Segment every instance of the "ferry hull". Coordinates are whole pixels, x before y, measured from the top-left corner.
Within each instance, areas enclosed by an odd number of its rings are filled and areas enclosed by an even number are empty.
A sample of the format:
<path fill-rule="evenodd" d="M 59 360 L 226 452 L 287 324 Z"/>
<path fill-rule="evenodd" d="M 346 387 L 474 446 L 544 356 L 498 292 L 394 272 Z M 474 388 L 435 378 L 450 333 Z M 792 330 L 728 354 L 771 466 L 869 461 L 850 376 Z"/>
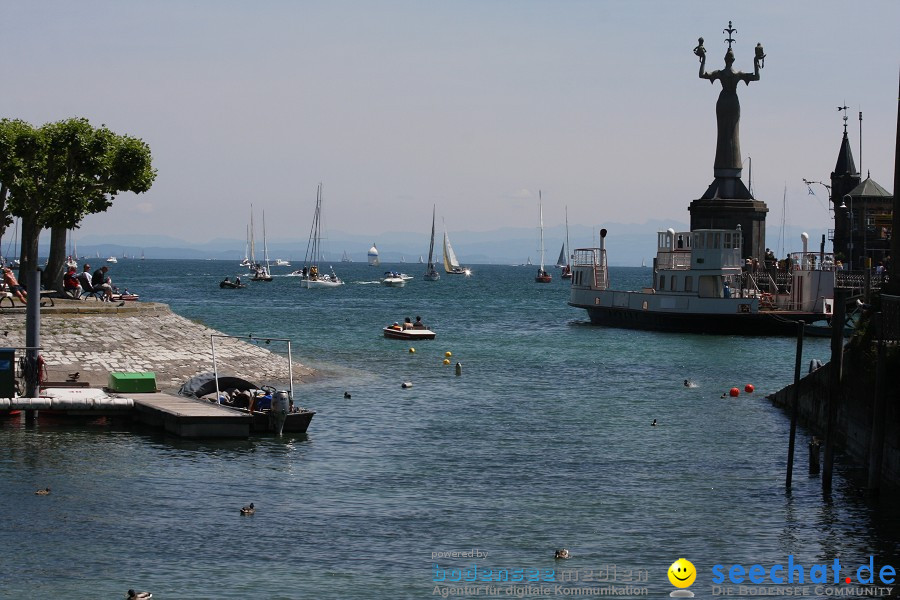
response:
<path fill-rule="evenodd" d="M 822 315 L 818 313 L 783 311 L 723 314 L 716 313 L 696 314 L 687 313 L 637 310 L 621 307 L 586 306 L 569 303 L 573 306 L 586 309 L 591 324 L 621 328 L 669 332 L 726 335 L 762 336 L 781 335 L 795 335 L 797 331 L 797 321 L 811 322 L 822 319 Z"/>

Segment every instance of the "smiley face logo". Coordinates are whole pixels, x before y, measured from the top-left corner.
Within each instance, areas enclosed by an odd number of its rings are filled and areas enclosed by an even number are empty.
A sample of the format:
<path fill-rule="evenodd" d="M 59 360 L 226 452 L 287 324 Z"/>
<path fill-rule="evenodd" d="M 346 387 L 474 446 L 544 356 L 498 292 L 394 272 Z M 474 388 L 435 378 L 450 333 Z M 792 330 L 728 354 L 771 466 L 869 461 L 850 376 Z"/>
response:
<path fill-rule="evenodd" d="M 692 585 L 696 579 L 697 571 L 693 564 L 685 558 L 678 558 L 669 568 L 667 574 L 672 585 L 678 588 L 686 588 Z"/>

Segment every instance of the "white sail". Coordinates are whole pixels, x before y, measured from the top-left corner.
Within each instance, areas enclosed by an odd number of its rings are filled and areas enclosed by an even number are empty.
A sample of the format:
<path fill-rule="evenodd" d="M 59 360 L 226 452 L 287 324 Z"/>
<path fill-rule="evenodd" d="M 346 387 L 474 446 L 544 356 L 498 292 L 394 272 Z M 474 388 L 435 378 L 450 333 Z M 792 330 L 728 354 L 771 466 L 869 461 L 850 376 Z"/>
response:
<path fill-rule="evenodd" d="M 445 229 L 443 243 L 443 256 L 445 271 L 449 273 L 461 268 L 457 258 L 451 245 L 446 231 Z"/>
<path fill-rule="evenodd" d="M 429 250 L 428 262 L 426 271 L 424 275 L 424 279 L 432 281 L 440 279 L 440 276 L 433 263 L 434 240 L 435 234 L 435 207 L 433 207 L 433 216 L 432 227 Z M 420 256 L 419 262 L 422 263 L 422 257 Z"/>

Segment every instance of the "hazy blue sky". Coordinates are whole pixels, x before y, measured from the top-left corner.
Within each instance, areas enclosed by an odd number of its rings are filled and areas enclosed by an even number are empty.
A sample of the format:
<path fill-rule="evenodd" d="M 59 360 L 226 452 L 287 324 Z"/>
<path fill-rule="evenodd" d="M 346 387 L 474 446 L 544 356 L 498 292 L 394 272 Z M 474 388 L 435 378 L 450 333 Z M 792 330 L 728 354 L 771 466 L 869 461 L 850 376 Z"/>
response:
<path fill-rule="evenodd" d="M 835 164 L 842 128 L 838 104 L 849 104 L 851 143 L 859 166 L 859 110 L 863 110 L 863 171 L 892 191 L 900 45 L 898 0 L 839 2 L 827 0 L 734 2 L 550 1 L 165 1 L 2 1 L 0 114 L 38 124 L 79 115 L 149 142 L 159 174 L 149 194 L 122 196 L 107 214 L 87 218 L 81 233 L 160 233 L 198 241 L 224 236 L 242 239 L 251 203 L 266 214 L 269 237 L 307 239 L 318 182 L 323 182 L 327 228 L 357 234 L 428 230 L 433 202 L 451 230 L 485 230 L 538 225 L 537 189 L 543 189 L 545 224 L 560 225 L 567 204 L 570 221 L 591 225 L 612 222 L 641 223 L 650 218 L 688 222 L 687 206 L 711 183 L 715 141 L 715 103 L 721 86 L 699 79 L 694 47 L 703 35 L 710 71 L 723 66 L 723 28 L 734 21 L 736 68 L 752 71 L 753 47 L 760 41 L 768 54 L 760 81 L 740 88 L 742 153 L 752 158 L 752 191 L 770 206 L 769 228 L 781 225 L 783 189 L 787 185 L 787 223 L 812 229 L 828 227 L 825 188 L 814 186 L 819 199 L 808 195 L 801 178 L 826 181 Z"/>

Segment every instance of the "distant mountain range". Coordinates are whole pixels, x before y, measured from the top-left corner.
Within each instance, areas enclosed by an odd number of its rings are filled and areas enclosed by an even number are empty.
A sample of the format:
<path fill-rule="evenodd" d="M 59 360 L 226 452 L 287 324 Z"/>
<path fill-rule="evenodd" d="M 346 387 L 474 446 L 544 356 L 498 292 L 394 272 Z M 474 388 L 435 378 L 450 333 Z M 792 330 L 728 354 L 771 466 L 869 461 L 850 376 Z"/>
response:
<path fill-rule="evenodd" d="M 83 256 L 152 258 L 165 259 L 214 259 L 241 260 L 245 251 L 245 240 L 220 238 L 201 243 L 196 243 L 163 235 L 90 235 L 78 239 L 79 254 Z M 538 228 L 501 228 L 487 232 L 449 231 L 455 253 L 463 264 L 524 264 L 529 259 L 536 265 L 540 262 Z M 333 232 L 324 243 L 326 260 L 339 262 L 344 250 L 354 262 L 365 262 L 368 249 L 375 243 L 383 263 L 416 263 L 420 255 L 427 258 L 430 232 L 391 232 L 370 236 Z M 641 224 L 603 224 L 608 231 L 606 246 L 611 266 L 639 266 L 644 260 L 649 267 L 656 252 L 656 232 L 670 228 L 683 232 L 690 227 L 685 223 L 652 220 Z M 275 239 L 267 242 L 270 261 L 280 258 L 299 263 L 303 260 L 307 244 L 305 239 Z M 782 253 L 781 230 L 774 231 L 769 227 L 766 245 L 779 255 L 800 249 L 800 228 L 786 227 Z M 565 225 L 544 228 L 545 264 L 554 264 L 566 239 Z M 569 225 L 570 249 L 598 246 L 600 226 Z M 822 231 L 809 230 L 811 247 L 818 248 Z M 435 241 L 436 260 L 440 260 L 442 236 L 439 232 Z M 41 240 L 42 255 L 49 246 L 48 238 Z M 262 258 L 262 243 L 257 243 L 257 259 Z M 830 242 L 825 250 L 831 251 Z M 4 245 L 4 253 L 10 250 Z"/>

